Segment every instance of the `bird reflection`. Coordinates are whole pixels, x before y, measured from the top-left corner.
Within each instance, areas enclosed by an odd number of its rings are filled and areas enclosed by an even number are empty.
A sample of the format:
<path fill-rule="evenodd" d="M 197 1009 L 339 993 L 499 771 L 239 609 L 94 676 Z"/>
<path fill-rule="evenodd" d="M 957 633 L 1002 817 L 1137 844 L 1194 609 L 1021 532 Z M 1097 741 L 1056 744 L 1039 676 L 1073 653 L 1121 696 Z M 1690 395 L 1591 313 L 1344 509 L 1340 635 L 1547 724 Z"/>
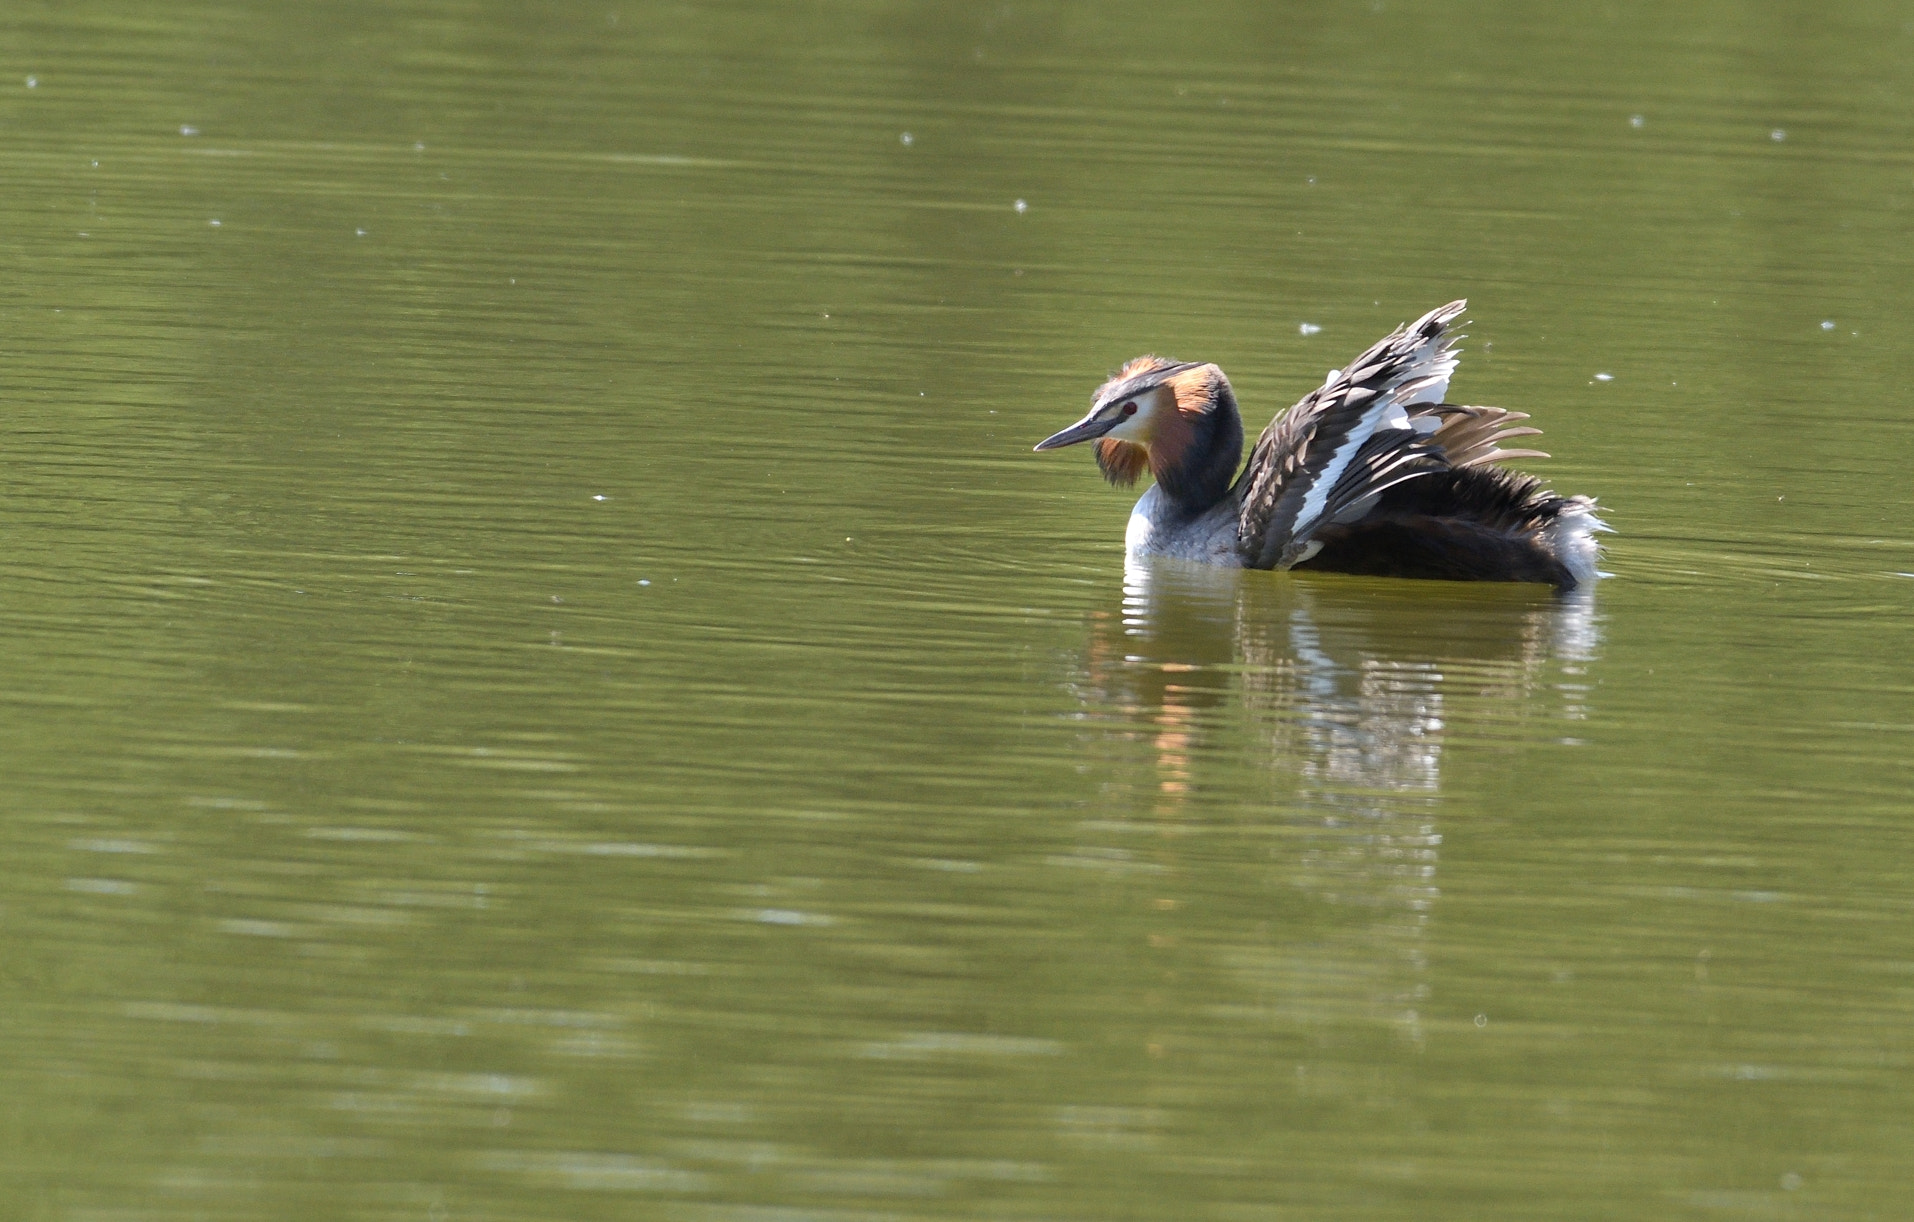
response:
<path fill-rule="evenodd" d="M 1353 1001 L 1372 1016 L 1390 1018 L 1413 1041 L 1422 1039 L 1420 1007 L 1429 990 L 1423 942 L 1438 903 L 1444 752 L 1455 741 L 1573 740 L 1573 723 L 1587 716 L 1587 670 L 1599 655 L 1600 635 L 1591 589 L 1556 597 L 1518 588 L 1355 580 L 1316 581 L 1157 560 L 1127 568 L 1120 607 L 1095 616 L 1080 698 L 1128 741 L 1136 800 L 1165 830 L 1243 810 L 1278 824 L 1296 850 L 1279 854 L 1305 894 L 1340 908 L 1332 939 L 1315 941 L 1311 962 L 1235 947 L 1236 965 L 1283 1006 L 1303 1006 L 1320 1017 Z M 1251 792 L 1204 808 L 1204 793 L 1246 783 L 1232 759 L 1247 751 Z"/>

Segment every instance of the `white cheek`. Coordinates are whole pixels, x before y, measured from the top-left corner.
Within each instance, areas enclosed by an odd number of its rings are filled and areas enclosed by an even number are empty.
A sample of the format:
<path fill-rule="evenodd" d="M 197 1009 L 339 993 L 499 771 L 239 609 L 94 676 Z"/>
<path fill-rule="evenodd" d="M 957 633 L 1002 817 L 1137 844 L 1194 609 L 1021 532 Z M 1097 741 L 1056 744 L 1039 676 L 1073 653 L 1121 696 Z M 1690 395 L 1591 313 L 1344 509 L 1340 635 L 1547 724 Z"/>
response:
<path fill-rule="evenodd" d="M 1143 442 L 1148 438 L 1144 428 L 1145 413 L 1139 409 L 1137 413 L 1123 420 L 1106 435 L 1110 437 L 1128 441 Z"/>

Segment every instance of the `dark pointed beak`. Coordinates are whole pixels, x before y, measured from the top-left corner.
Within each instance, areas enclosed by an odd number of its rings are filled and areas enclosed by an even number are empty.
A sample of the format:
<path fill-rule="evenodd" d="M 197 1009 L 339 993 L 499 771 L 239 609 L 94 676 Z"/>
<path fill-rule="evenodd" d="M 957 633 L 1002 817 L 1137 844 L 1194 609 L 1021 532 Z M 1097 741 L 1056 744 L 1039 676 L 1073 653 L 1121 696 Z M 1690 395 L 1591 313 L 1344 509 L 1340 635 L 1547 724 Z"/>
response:
<path fill-rule="evenodd" d="M 1104 436 L 1120 422 L 1122 417 L 1113 415 L 1100 419 L 1094 411 L 1075 424 L 1039 442 L 1032 450 L 1039 452 L 1063 447 Z"/>

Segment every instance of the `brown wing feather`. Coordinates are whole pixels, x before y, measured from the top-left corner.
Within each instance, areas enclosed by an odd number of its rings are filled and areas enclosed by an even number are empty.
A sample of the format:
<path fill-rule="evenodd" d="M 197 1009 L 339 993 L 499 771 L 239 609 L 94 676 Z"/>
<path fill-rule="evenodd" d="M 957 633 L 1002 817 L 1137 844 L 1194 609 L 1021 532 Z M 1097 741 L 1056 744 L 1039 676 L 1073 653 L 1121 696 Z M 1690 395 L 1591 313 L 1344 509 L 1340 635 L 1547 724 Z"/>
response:
<path fill-rule="evenodd" d="M 1435 416 L 1442 422 L 1430 440 L 1442 450 L 1448 466 L 1465 467 L 1524 457 L 1548 458 L 1547 452 L 1530 449 L 1499 449 L 1499 443 L 1515 437 L 1540 435 L 1542 430 L 1532 426 L 1516 426 L 1513 422 L 1529 419 L 1528 414 L 1495 407 L 1440 404 L 1415 412 L 1411 416 Z"/>

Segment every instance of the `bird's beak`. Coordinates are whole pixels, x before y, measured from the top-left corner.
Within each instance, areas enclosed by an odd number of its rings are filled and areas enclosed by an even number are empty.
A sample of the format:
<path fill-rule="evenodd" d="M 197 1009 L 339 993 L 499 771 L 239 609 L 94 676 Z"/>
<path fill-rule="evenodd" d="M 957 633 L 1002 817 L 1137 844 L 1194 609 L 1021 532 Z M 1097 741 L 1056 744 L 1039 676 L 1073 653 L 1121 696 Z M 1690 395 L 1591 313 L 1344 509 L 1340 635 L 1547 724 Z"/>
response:
<path fill-rule="evenodd" d="M 1091 413 L 1075 424 L 1043 440 L 1033 447 L 1034 451 L 1046 451 L 1071 445 L 1103 436 L 1120 423 L 1122 418 L 1114 413 L 1101 419 L 1094 408 Z"/>

